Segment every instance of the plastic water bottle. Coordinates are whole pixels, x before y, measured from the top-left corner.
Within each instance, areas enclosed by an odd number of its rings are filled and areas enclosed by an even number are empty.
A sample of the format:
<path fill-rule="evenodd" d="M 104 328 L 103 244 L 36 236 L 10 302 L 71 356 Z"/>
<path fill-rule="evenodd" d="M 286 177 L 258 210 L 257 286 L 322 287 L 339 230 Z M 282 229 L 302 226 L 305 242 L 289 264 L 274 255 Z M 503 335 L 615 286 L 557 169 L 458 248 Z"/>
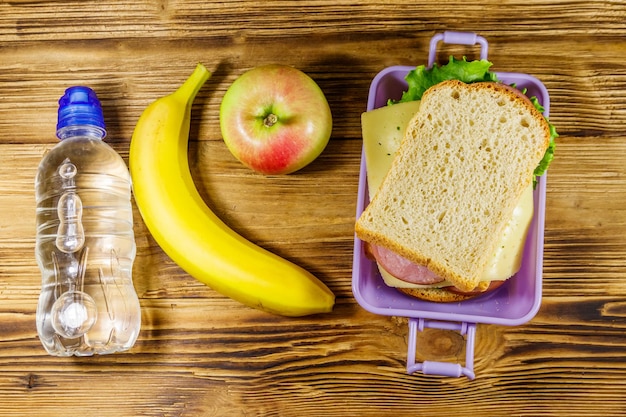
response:
<path fill-rule="evenodd" d="M 37 210 L 36 258 L 42 274 L 42 285 L 36 316 L 38 334 L 43 345 L 50 354 L 59 356 L 104 354 L 127 350 L 133 346 L 140 330 L 141 316 L 139 301 L 132 282 L 132 267 L 136 252 L 131 201 L 131 182 L 129 172 L 124 161 L 103 139 L 106 134 L 101 105 L 95 93 L 87 87 L 75 86 L 67 89 L 59 104 L 57 135 L 61 142 L 46 154 L 39 165 L 35 183 Z"/>

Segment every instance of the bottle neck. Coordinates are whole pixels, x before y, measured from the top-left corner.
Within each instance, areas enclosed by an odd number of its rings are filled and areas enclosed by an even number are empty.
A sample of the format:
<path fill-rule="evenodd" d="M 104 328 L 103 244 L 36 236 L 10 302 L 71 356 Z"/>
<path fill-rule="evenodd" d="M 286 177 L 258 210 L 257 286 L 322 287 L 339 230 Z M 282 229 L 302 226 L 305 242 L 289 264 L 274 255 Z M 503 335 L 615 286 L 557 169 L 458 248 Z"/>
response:
<path fill-rule="evenodd" d="M 57 130 L 57 137 L 62 140 L 72 137 L 88 137 L 96 139 L 103 139 L 106 135 L 106 130 L 102 127 L 91 125 L 70 125 Z"/>

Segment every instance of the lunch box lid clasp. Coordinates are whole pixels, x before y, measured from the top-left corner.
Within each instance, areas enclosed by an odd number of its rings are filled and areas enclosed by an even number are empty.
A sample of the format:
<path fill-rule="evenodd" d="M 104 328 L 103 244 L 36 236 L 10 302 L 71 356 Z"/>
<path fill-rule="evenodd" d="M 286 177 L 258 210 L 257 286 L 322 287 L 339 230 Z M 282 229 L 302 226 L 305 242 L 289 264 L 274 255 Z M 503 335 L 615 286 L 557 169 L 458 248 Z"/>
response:
<path fill-rule="evenodd" d="M 465 376 L 471 380 L 475 379 L 475 374 L 473 369 L 476 325 L 475 323 L 461 322 L 453 322 L 433 320 L 429 320 L 422 318 L 409 318 L 409 335 L 407 357 L 407 372 L 411 374 L 418 372 L 428 375 L 455 377 Z M 418 332 L 422 331 L 427 328 L 457 331 L 466 339 L 465 366 L 457 363 L 432 361 L 416 362 L 416 348 Z"/>
<path fill-rule="evenodd" d="M 438 43 L 442 41 L 447 44 L 458 44 L 471 46 L 477 44 L 481 45 L 480 59 L 486 60 L 488 55 L 488 43 L 485 38 L 472 32 L 466 32 L 447 31 L 435 35 L 431 38 L 430 45 L 428 63 L 428 68 L 431 68 L 434 64 L 436 60 L 436 52 Z"/>

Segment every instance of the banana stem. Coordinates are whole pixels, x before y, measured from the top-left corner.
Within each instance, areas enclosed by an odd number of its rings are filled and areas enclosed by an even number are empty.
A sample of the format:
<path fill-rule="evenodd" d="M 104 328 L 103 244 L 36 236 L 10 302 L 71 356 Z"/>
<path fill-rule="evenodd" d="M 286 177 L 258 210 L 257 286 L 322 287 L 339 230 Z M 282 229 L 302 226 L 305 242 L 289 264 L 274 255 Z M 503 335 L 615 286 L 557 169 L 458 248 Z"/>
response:
<path fill-rule="evenodd" d="M 210 77 L 211 73 L 202 63 L 198 63 L 194 71 L 189 77 L 174 93 L 180 99 L 188 104 L 192 102 L 200 89 Z"/>

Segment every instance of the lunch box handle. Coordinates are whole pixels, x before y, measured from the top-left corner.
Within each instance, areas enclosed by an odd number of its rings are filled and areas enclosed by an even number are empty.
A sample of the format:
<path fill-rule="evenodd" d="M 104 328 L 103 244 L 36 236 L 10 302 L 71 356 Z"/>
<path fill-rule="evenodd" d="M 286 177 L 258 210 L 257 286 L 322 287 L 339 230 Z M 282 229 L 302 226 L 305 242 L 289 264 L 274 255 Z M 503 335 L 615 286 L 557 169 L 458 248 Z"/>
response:
<path fill-rule="evenodd" d="M 485 38 L 476 34 L 477 33 L 469 32 L 446 31 L 435 35 L 431 39 L 429 52 L 428 69 L 435 63 L 437 46 L 440 41 L 442 41 L 447 44 L 476 45 L 477 43 L 481 45 L 480 59 L 487 59 L 488 53 L 488 43 Z"/>
<path fill-rule="evenodd" d="M 421 371 L 423 374 L 430 375 L 457 377 L 463 375 L 473 381 L 475 374 L 473 369 L 474 361 L 474 351 L 476 324 L 464 322 L 448 322 L 432 320 L 428 320 L 421 318 L 409 318 L 409 336 L 407 358 L 407 372 L 410 374 Z M 453 363 L 432 361 L 416 362 L 416 350 L 417 332 L 426 328 L 459 331 L 461 335 L 466 337 L 466 352 L 465 367 L 457 363 Z"/>

